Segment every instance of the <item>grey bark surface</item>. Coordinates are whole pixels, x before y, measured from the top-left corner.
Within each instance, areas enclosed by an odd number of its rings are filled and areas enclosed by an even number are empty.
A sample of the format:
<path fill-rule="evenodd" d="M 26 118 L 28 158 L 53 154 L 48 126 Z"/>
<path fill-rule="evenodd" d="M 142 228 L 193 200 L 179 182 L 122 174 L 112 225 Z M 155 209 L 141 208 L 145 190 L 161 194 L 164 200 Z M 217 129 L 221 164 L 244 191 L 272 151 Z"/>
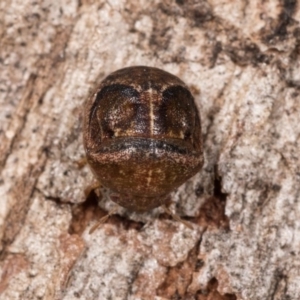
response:
<path fill-rule="evenodd" d="M 185 1 L 73 1 L 19 1 L 3 0 L 0 4 L 0 232 L 1 239 L 0 282 L 0 299 L 176 299 L 223 300 L 300 299 L 300 63 L 300 4 L 298 0 L 242 1 L 191 0 Z M 115 205 L 109 198 L 109 191 L 103 189 L 85 196 L 84 190 L 95 181 L 88 167 L 78 168 L 76 162 L 83 157 L 82 128 L 83 104 L 97 83 L 114 70 L 131 65 L 145 65 L 161 68 L 180 77 L 193 91 L 202 119 L 205 164 L 202 171 L 172 194 L 173 209 L 193 226 L 192 230 L 164 214 L 161 208 L 142 214 L 131 213 L 122 208 L 91 235 L 89 229 Z"/>

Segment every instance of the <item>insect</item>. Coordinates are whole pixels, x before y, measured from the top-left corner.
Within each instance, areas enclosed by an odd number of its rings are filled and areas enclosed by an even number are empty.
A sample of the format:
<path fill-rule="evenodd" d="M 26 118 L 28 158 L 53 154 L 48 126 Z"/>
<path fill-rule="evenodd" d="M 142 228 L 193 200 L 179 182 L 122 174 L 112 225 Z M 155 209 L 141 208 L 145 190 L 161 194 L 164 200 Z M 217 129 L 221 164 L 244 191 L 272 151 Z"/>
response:
<path fill-rule="evenodd" d="M 118 70 L 112 73 L 102 81 L 87 102 L 84 114 L 84 143 L 87 161 L 94 174 L 103 185 L 120 196 L 112 200 L 131 211 L 144 212 L 165 204 L 170 193 L 199 171 L 203 164 L 203 158 L 200 117 L 192 95 L 186 85 L 178 77 L 157 68 L 142 66 L 135 66 Z"/>

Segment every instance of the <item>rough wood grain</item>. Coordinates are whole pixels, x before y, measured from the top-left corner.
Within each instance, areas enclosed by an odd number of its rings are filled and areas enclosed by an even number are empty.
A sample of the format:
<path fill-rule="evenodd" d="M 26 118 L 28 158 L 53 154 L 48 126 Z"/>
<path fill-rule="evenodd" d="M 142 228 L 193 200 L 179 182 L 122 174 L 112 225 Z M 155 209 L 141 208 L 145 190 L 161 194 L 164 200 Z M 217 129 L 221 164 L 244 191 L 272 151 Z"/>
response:
<path fill-rule="evenodd" d="M 31 1 L 3 0 L 0 4 L 0 199 L 1 270 L 0 299 L 178 299 L 223 300 L 300 299 L 300 157 L 300 4 L 298 0 L 241 1 L 217 0 L 137 1 Z M 139 216 L 122 209 L 92 234 L 87 233 L 94 223 L 114 205 L 108 198 L 109 192 L 104 190 L 85 196 L 84 189 L 95 180 L 87 167 L 79 169 L 75 162 L 84 156 L 82 141 L 82 105 L 97 82 L 115 69 L 132 65 L 145 65 L 159 67 L 180 77 L 192 88 L 201 112 L 205 157 L 204 170 L 173 193 L 174 207 L 179 215 L 193 224 L 193 230 L 171 219 L 159 209 Z"/>

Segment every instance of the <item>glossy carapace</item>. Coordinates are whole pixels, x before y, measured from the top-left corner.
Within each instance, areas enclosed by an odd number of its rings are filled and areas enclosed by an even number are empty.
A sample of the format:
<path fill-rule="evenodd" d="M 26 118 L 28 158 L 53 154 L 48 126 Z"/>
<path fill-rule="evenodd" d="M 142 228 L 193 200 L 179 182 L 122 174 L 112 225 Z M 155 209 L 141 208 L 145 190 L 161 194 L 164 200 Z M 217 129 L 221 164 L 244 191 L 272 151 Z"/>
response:
<path fill-rule="evenodd" d="M 98 86 L 95 92 L 89 99 L 85 107 L 84 138 L 84 143 L 88 162 L 95 175 L 101 183 L 119 195 L 114 201 L 122 206 L 135 211 L 146 211 L 164 204 L 170 193 L 199 171 L 203 164 L 201 129 L 199 114 L 191 92 L 181 80 L 172 74 L 156 68 L 140 66 L 121 69 L 107 76 Z"/>

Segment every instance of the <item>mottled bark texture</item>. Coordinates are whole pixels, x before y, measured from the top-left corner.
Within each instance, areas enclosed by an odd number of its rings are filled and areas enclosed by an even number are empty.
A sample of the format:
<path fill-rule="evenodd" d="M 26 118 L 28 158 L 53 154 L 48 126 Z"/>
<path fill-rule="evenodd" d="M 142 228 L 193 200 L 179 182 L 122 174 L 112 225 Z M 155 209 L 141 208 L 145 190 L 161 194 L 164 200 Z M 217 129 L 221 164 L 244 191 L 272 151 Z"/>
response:
<path fill-rule="evenodd" d="M 1 0 L 0 5 L 0 195 L 1 272 L 0 299 L 166 299 L 231 300 L 300 299 L 300 25 L 300 2 L 296 0 L 219 1 L 215 0 L 119 1 L 99 1 Z M 114 70 L 131 65 L 146 65 L 161 68 L 178 76 L 190 86 L 201 112 L 205 161 L 202 171 L 172 194 L 173 208 L 184 219 L 193 224 L 193 230 L 173 220 L 159 209 L 143 214 L 134 214 L 120 208 L 117 213 L 91 235 L 87 233 L 96 221 L 115 205 L 108 199 L 109 191 L 94 191 L 87 198 L 83 191 L 95 181 L 88 167 L 78 168 L 76 162 L 84 156 L 82 141 L 82 105 L 97 82 Z"/>

